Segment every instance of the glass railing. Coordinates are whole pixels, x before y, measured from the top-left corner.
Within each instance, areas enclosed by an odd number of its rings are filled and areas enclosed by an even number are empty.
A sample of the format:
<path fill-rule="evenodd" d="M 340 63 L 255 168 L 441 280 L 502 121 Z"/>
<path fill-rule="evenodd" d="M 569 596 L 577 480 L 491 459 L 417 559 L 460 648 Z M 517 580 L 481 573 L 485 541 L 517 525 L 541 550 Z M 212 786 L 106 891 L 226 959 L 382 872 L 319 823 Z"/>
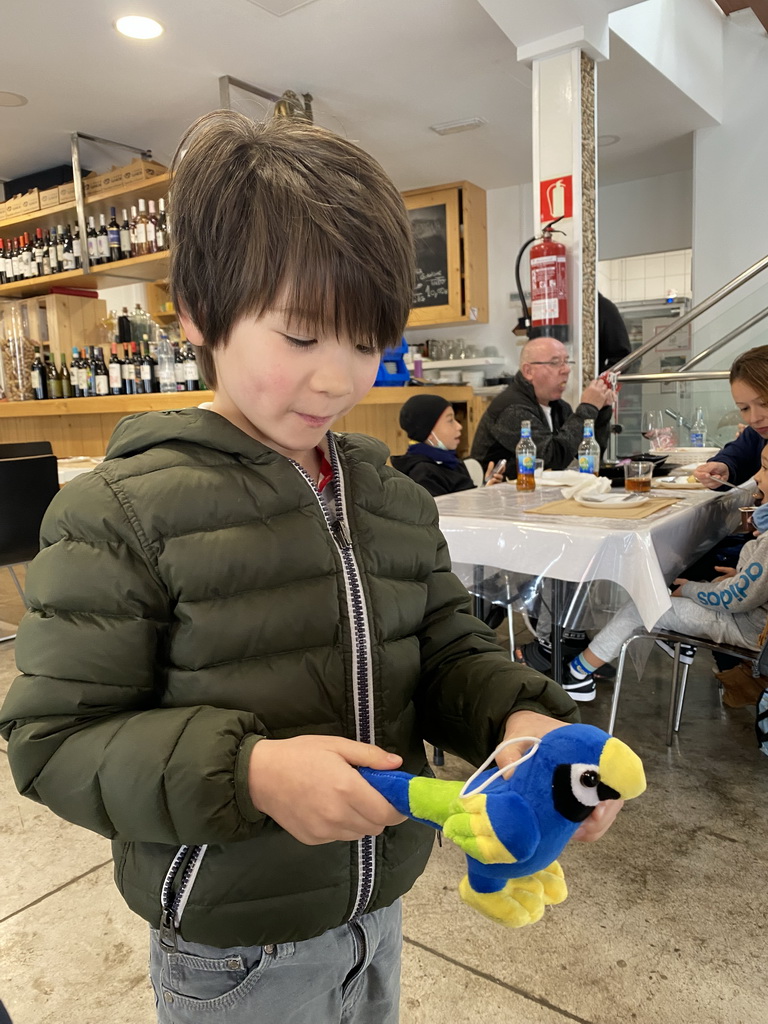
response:
<path fill-rule="evenodd" d="M 702 409 L 707 429 L 706 446 L 718 448 L 734 437 L 740 420 L 730 395 L 728 372 L 735 357 L 750 348 L 768 343 L 768 261 L 768 256 L 676 322 L 622 362 L 617 420 L 623 427 L 615 442 L 615 454 L 620 457 L 657 446 L 657 439 L 642 436 L 651 425 L 649 414 L 655 413 L 669 430 L 662 436 L 667 444 L 673 440 L 683 446 L 690 445 L 689 432 L 698 408 Z"/>

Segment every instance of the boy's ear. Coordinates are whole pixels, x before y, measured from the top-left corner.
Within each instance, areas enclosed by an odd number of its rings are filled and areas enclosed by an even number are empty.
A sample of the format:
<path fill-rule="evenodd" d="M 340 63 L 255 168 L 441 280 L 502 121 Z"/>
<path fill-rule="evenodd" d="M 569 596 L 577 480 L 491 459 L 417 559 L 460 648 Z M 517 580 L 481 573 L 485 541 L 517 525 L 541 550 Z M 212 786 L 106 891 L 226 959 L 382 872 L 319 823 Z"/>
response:
<path fill-rule="evenodd" d="M 186 311 L 179 309 L 178 314 L 179 320 L 186 337 L 194 346 L 201 347 L 205 344 L 201 333 L 189 316 Z"/>

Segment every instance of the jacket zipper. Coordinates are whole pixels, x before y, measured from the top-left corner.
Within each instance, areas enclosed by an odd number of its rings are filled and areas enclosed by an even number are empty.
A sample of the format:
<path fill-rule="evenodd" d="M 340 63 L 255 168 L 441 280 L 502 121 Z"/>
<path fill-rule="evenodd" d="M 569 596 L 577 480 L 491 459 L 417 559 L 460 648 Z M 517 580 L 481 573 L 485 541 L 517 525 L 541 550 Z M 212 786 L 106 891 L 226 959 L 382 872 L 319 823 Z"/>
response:
<path fill-rule="evenodd" d="M 313 479 L 297 462 L 290 460 L 312 488 L 328 528 L 340 551 L 354 637 L 353 652 L 353 687 L 357 741 L 373 744 L 375 739 L 373 713 L 372 665 L 370 647 L 370 633 L 359 571 L 346 521 L 344 482 L 333 436 L 330 432 L 327 436 L 333 472 L 335 521 L 331 516 Z M 207 848 L 206 845 L 180 845 L 161 888 L 161 918 L 159 937 L 161 946 L 169 952 L 177 950 L 176 936 L 186 904 Z M 375 837 L 366 836 L 357 841 L 358 869 L 358 883 L 351 921 L 365 912 L 372 894 L 375 876 Z M 173 891 L 175 880 L 186 861 L 178 889 Z"/>
<path fill-rule="evenodd" d="M 373 679 L 371 653 L 370 632 L 360 573 L 346 520 L 346 508 L 344 482 L 334 438 L 329 431 L 327 435 L 333 476 L 335 521 L 331 516 L 313 479 L 297 462 L 292 463 L 313 489 L 328 528 L 338 547 L 340 552 L 353 633 L 353 688 L 356 734 L 357 741 L 371 744 L 375 742 L 373 710 Z M 375 876 L 375 837 L 366 836 L 358 841 L 358 883 L 351 921 L 365 912 L 372 895 Z"/>

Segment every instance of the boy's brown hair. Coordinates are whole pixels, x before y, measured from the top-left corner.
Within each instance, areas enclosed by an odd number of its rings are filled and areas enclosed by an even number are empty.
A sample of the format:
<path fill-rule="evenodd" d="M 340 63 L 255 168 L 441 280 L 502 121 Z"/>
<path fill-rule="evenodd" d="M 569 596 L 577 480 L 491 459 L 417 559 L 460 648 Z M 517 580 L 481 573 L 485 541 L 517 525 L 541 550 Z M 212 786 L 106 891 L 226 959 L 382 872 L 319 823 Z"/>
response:
<path fill-rule="evenodd" d="M 737 381 L 743 381 L 754 389 L 764 400 L 768 402 L 768 344 L 747 350 L 735 359 L 731 367 L 729 380 L 731 384 Z"/>
<path fill-rule="evenodd" d="M 382 350 L 399 342 L 413 298 L 414 260 L 410 225 L 401 197 L 379 164 L 361 149 L 324 128 L 284 118 L 257 123 L 234 111 L 218 110 L 203 116 L 187 130 L 174 156 L 169 201 L 170 245 L 170 291 L 177 309 L 184 311 L 203 335 L 204 345 L 198 352 L 203 378 L 210 387 L 217 385 L 212 350 L 227 343 L 233 327 L 245 316 L 259 316 L 278 305 L 289 310 L 297 328 L 347 335 L 355 342 Z"/>

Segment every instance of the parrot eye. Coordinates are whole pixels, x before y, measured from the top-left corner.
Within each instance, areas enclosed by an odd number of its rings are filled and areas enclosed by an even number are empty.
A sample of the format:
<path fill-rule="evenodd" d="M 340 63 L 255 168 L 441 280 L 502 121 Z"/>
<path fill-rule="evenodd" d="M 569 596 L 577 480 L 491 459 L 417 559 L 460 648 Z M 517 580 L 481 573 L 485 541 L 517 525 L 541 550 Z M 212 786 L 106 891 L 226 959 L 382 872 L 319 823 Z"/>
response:
<path fill-rule="evenodd" d="M 590 809 L 596 806 L 600 801 L 598 790 L 600 779 L 599 773 L 596 765 L 586 763 L 570 764 L 570 777 L 572 794 L 581 805 Z"/>

